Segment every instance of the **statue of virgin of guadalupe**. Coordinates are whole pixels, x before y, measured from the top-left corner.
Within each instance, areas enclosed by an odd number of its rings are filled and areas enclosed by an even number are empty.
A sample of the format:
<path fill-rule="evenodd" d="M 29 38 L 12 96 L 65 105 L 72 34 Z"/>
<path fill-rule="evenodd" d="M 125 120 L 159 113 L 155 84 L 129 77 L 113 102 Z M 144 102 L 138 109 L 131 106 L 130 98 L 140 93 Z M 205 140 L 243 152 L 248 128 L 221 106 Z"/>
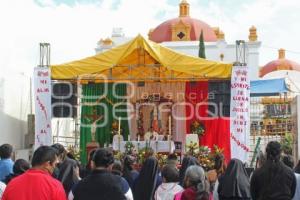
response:
<path fill-rule="evenodd" d="M 159 117 L 158 115 L 157 106 L 155 106 L 151 112 L 150 115 L 151 123 L 150 127 L 152 127 L 153 131 L 158 132 L 159 132 L 160 129 L 159 124 L 159 120 L 158 122 Z"/>

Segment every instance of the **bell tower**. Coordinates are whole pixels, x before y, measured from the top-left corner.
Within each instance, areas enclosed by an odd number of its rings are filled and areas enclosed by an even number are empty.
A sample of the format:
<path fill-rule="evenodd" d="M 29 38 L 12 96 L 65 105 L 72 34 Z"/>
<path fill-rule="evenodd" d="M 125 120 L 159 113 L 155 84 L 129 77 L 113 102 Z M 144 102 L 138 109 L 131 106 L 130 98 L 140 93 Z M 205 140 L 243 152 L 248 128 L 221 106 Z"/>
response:
<path fill-rule="evenodd" d="M 179 3 L 180 10 L 179 8 L 180 14 L 179 12 L 179 17 L 188 17 L 189 15 L 189 11 L 190 7 L 189 3 L 185 0 L 182 0 L 180 4 Z"/>

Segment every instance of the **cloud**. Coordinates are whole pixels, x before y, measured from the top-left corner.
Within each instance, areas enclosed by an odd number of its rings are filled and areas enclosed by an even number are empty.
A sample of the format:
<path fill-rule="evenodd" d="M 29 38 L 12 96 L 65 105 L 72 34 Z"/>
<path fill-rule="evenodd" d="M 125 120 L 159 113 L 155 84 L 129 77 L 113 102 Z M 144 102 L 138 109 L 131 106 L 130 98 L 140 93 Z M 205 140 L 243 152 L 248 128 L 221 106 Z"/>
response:
<path fill-rule="evenodd" d="M 0 46 L 0 60 L 1 76 L 12 77 L 23 72 L 29 77 L 32 73 L 34 67 L 38 65 L 39 55 L 39 42 L 51 42 L 51 64 L 61 63 L 89 56 L 94 54 L 97 41 L 111 35 L 112 27 L 123 27 L 127 36 L 135 36 L 140 33 L 146 36 L 150 28 L 154 28 L 165 20 L 178 16 L 178 1 L 162 0 L 143 1 L 139 0 L 92 0 L 68 1 L 72 3 L 56 3 L 62 1 L 54 0 L 2 0 L 0 4 L 0 25 L 1 29 Z M 299 54 L 300 28 L 298 24 L 300 17 L 298 13 L 300 9 L 300 4 L 298 0 L 281 0 L 225 1 L 221 0 L 209 1 L 188 0 L 191 6 L 191 15 L 206 22 L 212 26 L 218 26 L 224 31 L 227 41 L 232 42 L 238 39 L 247 39 L 249 31 L 248 30 L 251 25 L 257 26 L 259 39 L 262 43 L 260 58 L 260 64 L 264 64 L 269 61 L 277 58 L 277 48 L 283 47 L 287 49 L 287 57 L 300 62 Z"/>
<path fill-rule="evenodd" d="M 104 0 L 100 3 L 96 4 L 83 4 L 77 3 L 71 6 L 66 4 L 57 4 L 51 0 L 41 0 L 37 3 L 31 0 L 22 0 L 22 2 L 15 0 L 1 2 L 0 11 L 1 33 L 0 44 L 0 52 L 4 57 L 1 56 L 0 64 L 7 72 L 16 71 L 22 71 L 31 73 L 33 67 L 38 64 L 38 44 L 45 41 L 51 43 L 51 63 L 59 63 L 81 58 L 95 53 L 94 51 L 97 41 L 111 35 L 112 27 L 123 27 L 127 35 L 134 36 L 140 33 L 146 35 L 151 27 L 155 27 L 160 21 L 155 16 L 164 11 L 164 8 L 168 6 L 166 2 L 162 0 L 155 0 L 146 3 L 138 0 L 122 0 L 116 1 Z"/>
<path fill-rule="evenodd" d="M 248 40 L 249 28 L 253 25 L 257 26 L 258 38 L 263 43 L 260 52 L 260 65 L 263 65 L 272 60 L 277 59 L 277 49 L 282 48 L 286 48 L 287 50 L 286 54 L 287 58 L 300 62 L 300 50 L 298 45 L 300 41 L 299 32 L 300 34 L 300 28 L 297 24 L 300 19 L 300 15 L 296 13 L 300 10 L 300 2 L 297 0 L 288 0 L 284 1 L 278 0 L 267 0 L 243 1 L 232 7 L 231 12 L 228 12 L 228 7 L 219 1 L 211 1 L 206 6 L 200 2 L 195 0 L 189 0 L 191 1 L 195 1 L 195 7 L 192 5 L 193 10 L 198 10 L 202 12 L 192 13 L 193 17 L 201 19 L 209 24 L 213 26 L 219 26 L 225 33 L 226 40 L 232 43 L 234 40 L 241 39 Z"/>
<path fill-rule="evenodd" d="M 38 47 L 39 42 L 46 41 L 51 43 L 51 63 L 59 63 L 77 59 L 94 54 L 94 49 L 98 40 L 110 36 L 113 27 L 123 27 L 127 36 L 134 36 L 140 33 L 147 35 L 149 29 L 155 27 L 165 20 L 178 16 L 178 2 L 167 0 L 153 0 L 149 1 L 131 0 L 105 0 L 97 1 L 93 0 L 83 1 L 68 1 L 64 4 L 53 0 L 8 0 L 1 1 L 0 12 L 1 31 L 0 46 L 1 58 L 0 65 L 8 71 L 23 71 L 30 74 L 33 67 L 37 65 L 39 56 Z M 247 39 L 249 26 L 253 25 L 257 26 L 259 37 L 264 46 L 284 47 L 298 52 L 295 41 L 299 42 L 298 34 L 300 29 L 294 24 L 300 20 L 300 16 L 296 14 L 300 7 L 300 3 L 296 0 L 267 0 L 245 1 L 241 3 L 229 1 L 215 1 L 203 2 L 195 0 L 189 0 L 191 7 L 191 15 L 206 22 L 212 26 L 219 26 L 225 33 L 226 38 L 230 43 L 237 39 Z M 262 47 L 261 64 L 276 57 L 275 50 Z M 290 56 L 297 59 L 295 55 Z"/>
<path fill-rule="evenodd" d="M 86 4 L 76 3 L 72 5 L 62 4 L 57 4 L 51 0 L 36 2 L 32 0 L 8 0 L 0 2 L 0 25 L 1 29 L 0 46 L 0 62 L 1 72 L 0 77 L 6 77 L 4 94 L 5 100 L 5 112 L 16 117 L 23 116 L 23 111 L 29 109 L 22 108 L 22 99 L 28 99 L 28 89 L 29 77 L 33 72 L 33 68 L 38 65 L 39 57 L 39 42 L 49 42 L 51 45 L 51 64 L 66 62 L 95 54 L 94 48 L 100 39 L 110 36 L 113 27 L 123 27 L 127 35 L 133 37 L 140 33 L 146 35 L 150 27 L 155 27 L 160 21 L 154 17 L 167 5 L 164 1 L 154 0 L 147 4 L 137 0 L 126 0 L 116 1 L 104 0 L 100 3 L 92 4 Z M 160 9 L 156 8 L 162 5 Z"/>

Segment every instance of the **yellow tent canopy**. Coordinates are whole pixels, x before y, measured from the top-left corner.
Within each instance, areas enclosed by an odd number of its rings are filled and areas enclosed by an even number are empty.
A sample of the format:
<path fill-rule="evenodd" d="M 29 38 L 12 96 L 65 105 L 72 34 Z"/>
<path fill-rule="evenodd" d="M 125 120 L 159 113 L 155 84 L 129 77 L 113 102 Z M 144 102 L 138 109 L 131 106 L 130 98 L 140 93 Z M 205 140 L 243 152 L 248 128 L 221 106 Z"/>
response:
<path fill-rule="evenodd" d="M 136 38 L 124 44 L 111 49 L 99 54 L 79 60 L 63 64 L 50 66 L 52 79 L 59 80 L 73 80 L 78 78 L 85 79 L 91 79 L 101 81 L 104 75 L 108 80 L 115 81 L 137 81 L 166 80 L 170 81 L 175 80 L 222 79 L 226 79 L 231 76 L 232 64 L 228 64 L 211 61 L 179 53 L 148 40 L 139 35 Z"/>

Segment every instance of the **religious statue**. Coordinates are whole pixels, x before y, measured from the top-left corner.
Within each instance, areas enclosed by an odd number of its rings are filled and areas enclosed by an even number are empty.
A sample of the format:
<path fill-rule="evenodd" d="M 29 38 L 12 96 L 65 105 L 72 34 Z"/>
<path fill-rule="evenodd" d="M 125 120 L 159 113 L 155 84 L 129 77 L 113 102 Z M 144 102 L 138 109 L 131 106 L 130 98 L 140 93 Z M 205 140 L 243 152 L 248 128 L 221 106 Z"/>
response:
<path fill-rule="evenodd" d="M 94 113 L 89 115 L 84 115 L 85 119 L 87 119 L 88 123 L 92 124 L 91 125 L 91 132 L 92 142 L 95 142 L 96 140 L 95 138 L 96 134 L 97 124 L 103 117 L 103 115 L 99 115 L 97 114 L 97 110 L 94 108 L 92 112 Z"/>
<path fill-rule="evenodd" d="M 112 123 L 111 127 L 111 131 L 112 135 L 117 135 L 119 130 L 118 127 L 119 129 L 119 124 L 117 120 L 114 120 Z M 122 129 L 120 129 L 121 135 L 122 133 Z"/>
<path fill-rule="evenodd" d="M 152 129 L 156 132 L 158 132 L 160 128 L 159 127 L 159 122 L 158 117 L 159 119 L 158 113 L 156 105 L 151 112 L 151 118 L 150 116 L 151 121 L 151 125 Z"/>

